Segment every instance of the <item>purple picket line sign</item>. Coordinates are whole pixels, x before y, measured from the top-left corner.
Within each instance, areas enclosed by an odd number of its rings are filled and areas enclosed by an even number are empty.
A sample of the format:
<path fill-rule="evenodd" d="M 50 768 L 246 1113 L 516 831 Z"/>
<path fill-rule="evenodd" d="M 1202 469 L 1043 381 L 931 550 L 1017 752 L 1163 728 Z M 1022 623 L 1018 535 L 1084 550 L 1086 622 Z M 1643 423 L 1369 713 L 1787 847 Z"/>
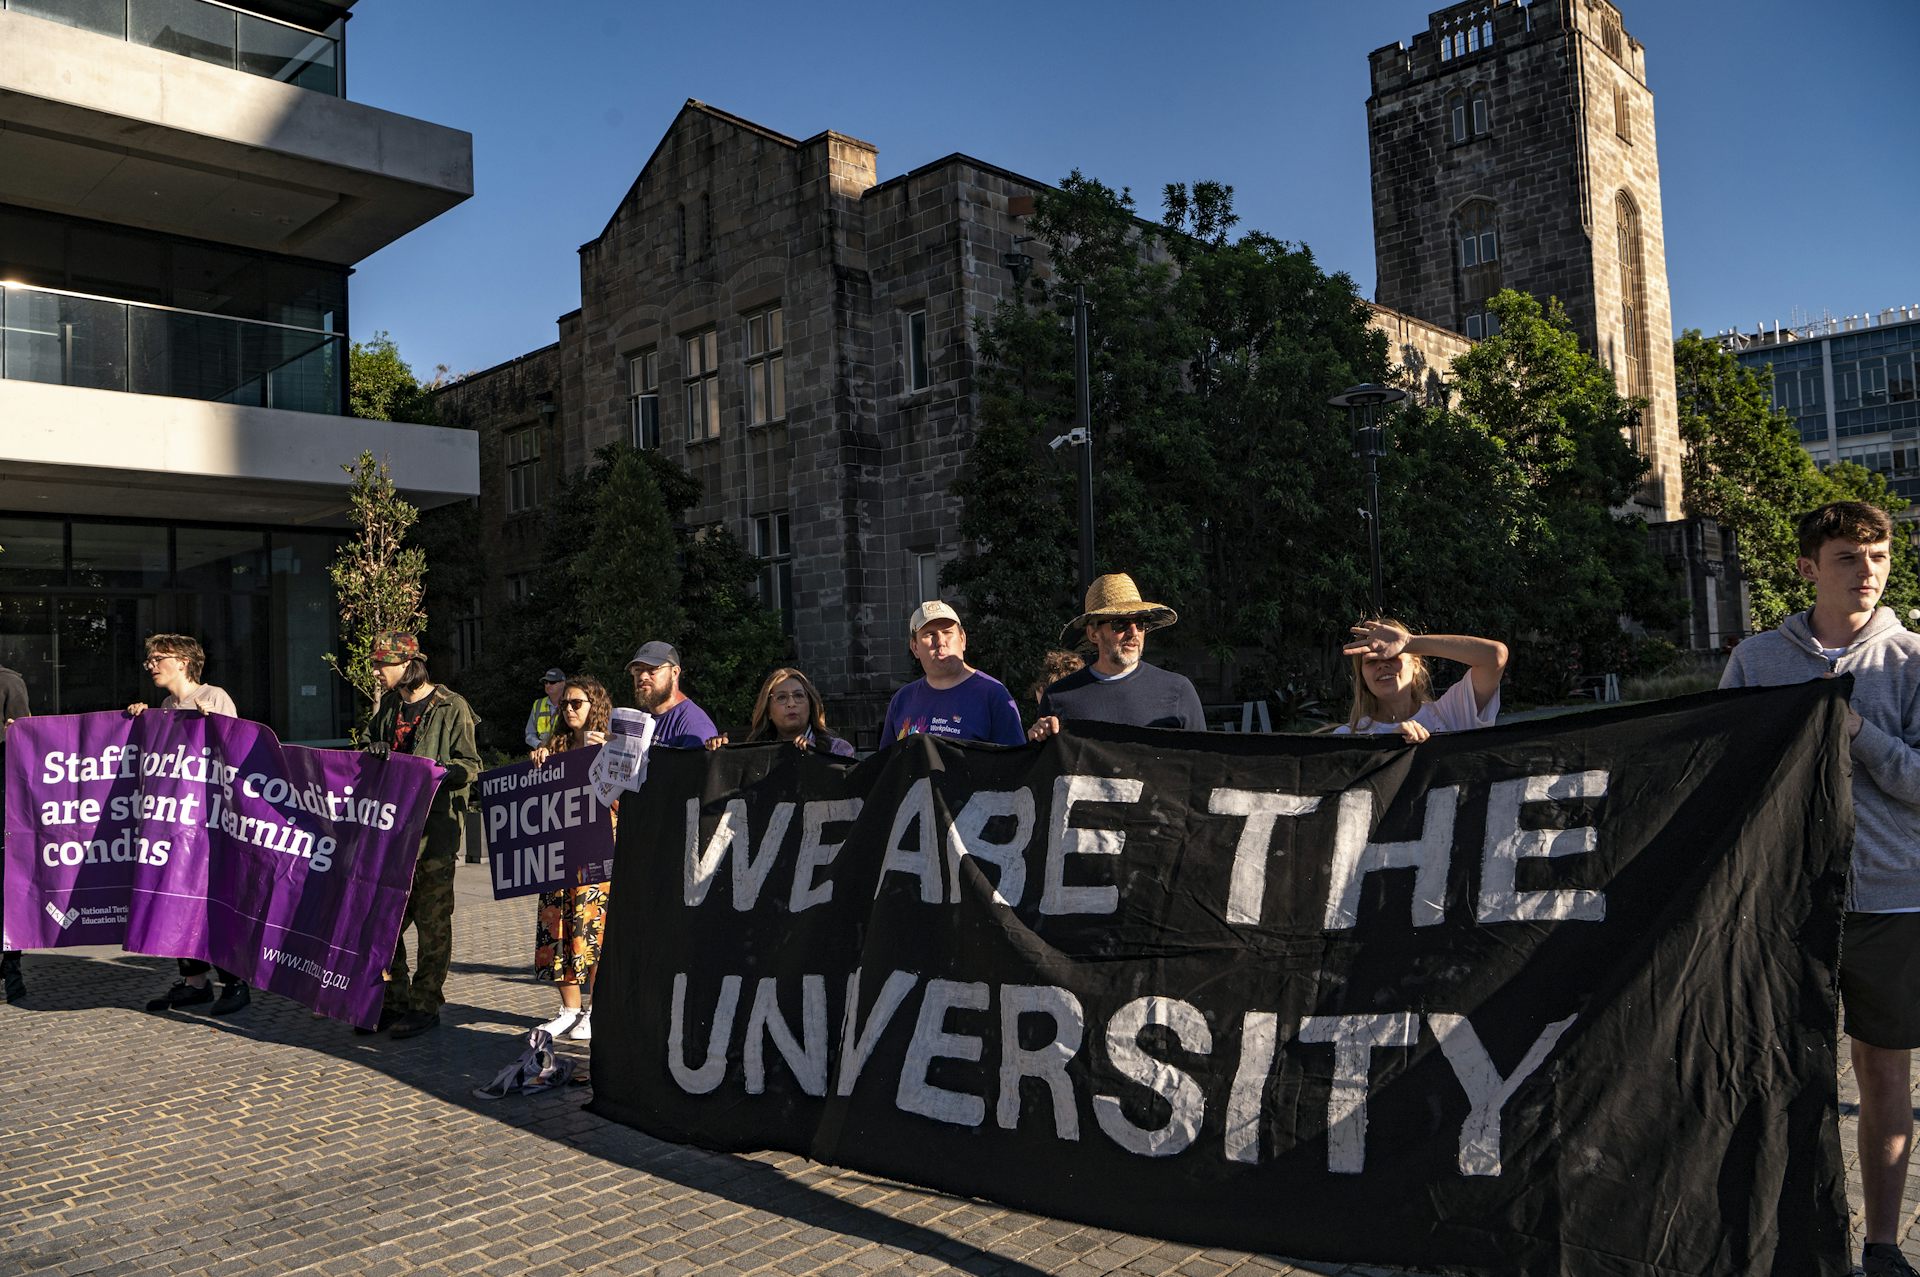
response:
<path fill-rule="evenodd" d="M 517 763 L 483 773 L 476 783 L 496 900 L 610 880 L 613 860 L 613 828 L 610 810 L 598 801 L 588 773 L 601 748 L 596 745 L 550 754 L 543 764 Z"/>
<path fill-rule="evenodd" d="M 370 1026 L 382 1001 L 382 978 L 399 931 L 427 811 L 445 769 L 430 760 L 398 755 L 382 761 L 354 752 L 283 745 L 266 726 L 245 719 L 154 709 L 136 717 L 114 712 L 17 720 L 7 731 L 4 929 L 6 947 L 43 948 L 119 943 L 130 951 L 207 960 L 328 1015 Z"/>

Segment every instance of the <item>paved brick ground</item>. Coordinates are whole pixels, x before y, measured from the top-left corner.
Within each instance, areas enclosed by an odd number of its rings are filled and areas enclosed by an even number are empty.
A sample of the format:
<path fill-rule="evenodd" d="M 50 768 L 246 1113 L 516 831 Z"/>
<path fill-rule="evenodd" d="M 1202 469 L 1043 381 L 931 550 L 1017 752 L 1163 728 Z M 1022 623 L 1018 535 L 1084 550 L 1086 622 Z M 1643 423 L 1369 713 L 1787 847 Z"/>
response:
<path fill-rule="evenodd" d="M 1390 1277 L 1393 1269 L 1319 1264 L 1158 1242 L 928 1192 L 780 1154 L 729 1157 L 663 1143 L 582 1112 L 588 1088 L 486 1104 L 469 1096 L 517 1051 L 517 1036 L 552 1012 L 553 992 L 528 977 L 532 903 L 490 901 L 482 869 L 462 865 L 450 999 L 441 1029 L 405 1043 L 360 1036 L 269 994 L 230 1020 L 144 1014 L 138 1007 L 172 980 L 171 962 L 108 950 L 26 955 L 27 1002 L 0 1010 L 8 1061 L 0 1067 L 0 1273 L 149 1277 L 156 1274 L 525 1275 L 592 1273 L 842 1275 L 921 1271 L 1032 1275 L 1291 1273 Z M 1852 1114 L 1851 1078 L 1843 1077 L 1843 1112 Z M 1842 1116 L 1851 1169 L 1852 1117 Z"/>

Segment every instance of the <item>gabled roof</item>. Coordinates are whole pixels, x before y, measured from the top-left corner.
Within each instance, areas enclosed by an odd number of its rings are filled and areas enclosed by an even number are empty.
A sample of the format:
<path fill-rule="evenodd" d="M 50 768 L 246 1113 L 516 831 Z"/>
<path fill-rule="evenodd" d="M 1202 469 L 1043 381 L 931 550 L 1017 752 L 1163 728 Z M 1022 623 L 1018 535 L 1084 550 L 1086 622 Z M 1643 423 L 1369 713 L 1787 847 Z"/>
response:
<path fill-rule="evenodd" d="M 635 194 L 669 139 L 685 117 L 691 113 L 701 114 L 796 151 L 829 136 L 841 136 L 869 147 L 873 144 L 824 130 L 804 140 L 797 140 L 689 97 L 669 126 L 627 191 L 617 203 L 615 211 L 594 241 L 581 245 L 582 250 L 605 237 L 619 211 Z"/>

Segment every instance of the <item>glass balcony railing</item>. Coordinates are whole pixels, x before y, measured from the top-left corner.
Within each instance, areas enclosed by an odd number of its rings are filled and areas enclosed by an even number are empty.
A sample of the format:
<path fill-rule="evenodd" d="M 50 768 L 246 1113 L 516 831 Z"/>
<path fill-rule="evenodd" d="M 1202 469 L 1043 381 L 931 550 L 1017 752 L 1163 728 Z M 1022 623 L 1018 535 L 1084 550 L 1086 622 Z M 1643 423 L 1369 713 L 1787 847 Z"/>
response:
<path fill-rule="evenodd" d="M 223 5 L 211 0 L 0 0 L 0 8 L 49 20 L 335 96 L 345 95 L 340 72 L 340 41 L 326 35 Z"/>
<path fill-rule="evenodd" d="M 0 378 L 337 415 L 341 414 L 346 350 L 342 334 L 0 282 Z"/>

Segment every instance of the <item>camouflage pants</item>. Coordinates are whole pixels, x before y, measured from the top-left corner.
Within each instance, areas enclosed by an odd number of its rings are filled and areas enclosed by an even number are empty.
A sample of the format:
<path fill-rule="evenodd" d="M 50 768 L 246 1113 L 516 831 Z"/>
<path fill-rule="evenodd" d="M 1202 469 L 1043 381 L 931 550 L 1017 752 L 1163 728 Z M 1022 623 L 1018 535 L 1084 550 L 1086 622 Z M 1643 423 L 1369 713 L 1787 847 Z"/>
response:
<path fill-rule="evenodd" d="M 397 1011 L 436 1012 L 444 1002 L 443 985 L 450 966 L 454 900 L 455 855 L 452 847 L 435 838 L 430 829 L 415 867 L 412 885 L 385 987 L 385 1006 Z M 404 930 L 411 924 L 416 932 L 417 951 L 414 969 L 409 975 Z"/>

